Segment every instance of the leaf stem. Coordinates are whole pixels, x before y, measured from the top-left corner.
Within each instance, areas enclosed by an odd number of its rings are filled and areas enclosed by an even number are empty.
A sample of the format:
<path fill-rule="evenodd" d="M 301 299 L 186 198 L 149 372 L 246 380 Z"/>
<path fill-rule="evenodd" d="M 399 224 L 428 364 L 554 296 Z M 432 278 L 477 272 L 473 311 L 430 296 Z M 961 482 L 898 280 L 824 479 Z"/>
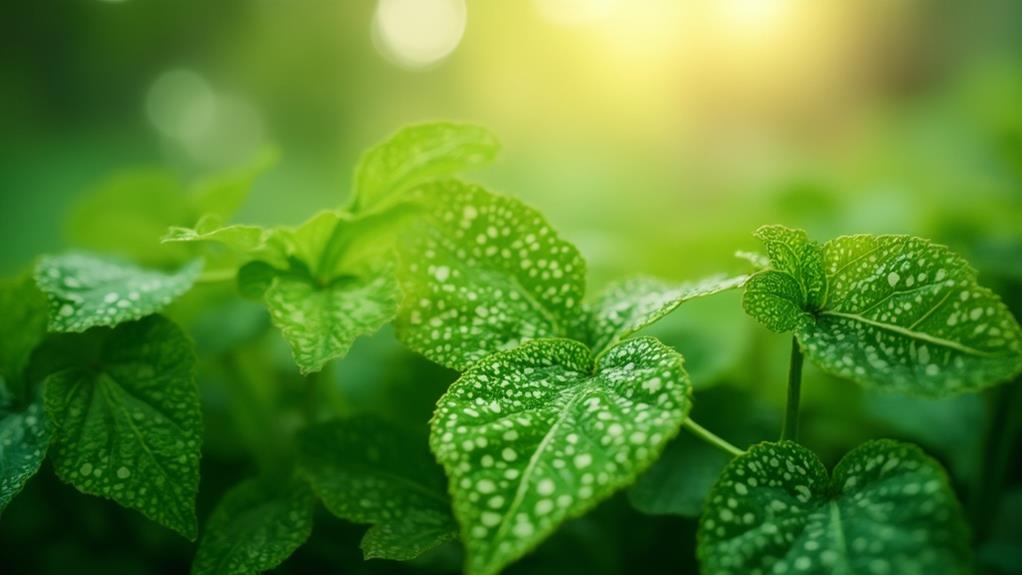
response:
<path fill-rule="evenodd" d="M 714 434 L 688 417 L 683 423 L 683 427 L 699 438 L 733 456 L 739 456 L 744 455 L 745 451 L 741 450 L 725 440 Z"/>
<path fill-rule="evenodd" d="M 798 441 L 799 411 L 802 369 L 804 357 L 797 340 L 793 335 L 792 339 L 785 416 L 781 433 L 781 440 Z"/>

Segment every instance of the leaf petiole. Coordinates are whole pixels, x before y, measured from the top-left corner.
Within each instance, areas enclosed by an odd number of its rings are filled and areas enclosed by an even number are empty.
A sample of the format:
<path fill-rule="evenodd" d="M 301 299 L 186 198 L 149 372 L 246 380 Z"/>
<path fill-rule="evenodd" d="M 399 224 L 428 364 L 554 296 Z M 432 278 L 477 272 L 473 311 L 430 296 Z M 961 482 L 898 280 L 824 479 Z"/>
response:
<path fill-rule="evenodd" d="M 800 394 L 802 367 L 804 357 L 797 340 L 793 335 L 792 340 L 785 414 L 781 434 L 781 440 L 788 440 L 797 442 L 798 434 Z"/>
<path fill-rule="evenodd" d="M 745 451 L 738 448 L 727 441 L 714 434 L 688 417 L 683 423 L 683 427 L 699 438 L 733 456 L 740 456 L 745 454 Z"/>

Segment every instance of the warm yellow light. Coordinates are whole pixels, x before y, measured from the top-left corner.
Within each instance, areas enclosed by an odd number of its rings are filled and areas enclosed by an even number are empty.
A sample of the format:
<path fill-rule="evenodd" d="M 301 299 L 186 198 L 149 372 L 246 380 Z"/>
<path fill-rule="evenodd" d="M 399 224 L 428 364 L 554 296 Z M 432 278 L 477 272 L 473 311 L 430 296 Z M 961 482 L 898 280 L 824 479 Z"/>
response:
<path fill-rule="evenodd" d="M 784 22 L 791 0 L 723 0 L 716 4 L 722 18 L 722 24 L 737 33 L 762 33 L 771 31 Z"/>
<path fill-rule="evenodd" d="M 619 3 L 619 0 L 534 0 L 534 4 L 539 14 L 545 19 L 555 24 L 569 26 L 578 26 L 587 25 L 603 21 L 609 18 Z"/>
<path fill-rule="evenodd" d="M 438 62 L 450 55 L 458 46 L 462 38 L 466 23 L 466 8 L 464 0 L 379 0 L 373 23 L 373 35 L 378 49 L 387 57 L 399 65 L 410 68 L 422 68 Z"/>

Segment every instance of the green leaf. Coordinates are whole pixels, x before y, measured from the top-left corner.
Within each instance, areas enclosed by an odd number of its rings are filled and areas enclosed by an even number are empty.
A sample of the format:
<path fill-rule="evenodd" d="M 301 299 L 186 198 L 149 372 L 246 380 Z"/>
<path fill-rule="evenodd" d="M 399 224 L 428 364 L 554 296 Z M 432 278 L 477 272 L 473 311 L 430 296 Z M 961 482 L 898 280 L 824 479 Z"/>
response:
<path fill-rule="evenodd" d="M 112 326 L 155 313 L 189 290 L 201 271 L 202 261 L 197 259 L 174 272 L 167 273 L 143 268 L 112 258 L 82 253 L 71 253 L 59 256 L 49 256 L 41 259 L 35 269 L 35 280 L 40 289 L 46 294 L 49 302 L 49 330 L 61 332 L 81 332 L 95 326 Z"/>
<path fill-rule="evenodd" d="M 332 514 L 352 522 L 372 525 L 363 538 L 362 547 L 366 558 L 409 560 L 442 543 L 456 538 L 457 528 L 451 513 L 442 471 L 433 460 L 424 441 L 383 421 L 366 416 L 333 421 L 307 428 L 300 436 L 300 467 L 317 495 Z"/>
<path fill-rule="evenodd" d="M 362 211 L 394 201 L 404 192 L 429 180 L 451 175 L 464 170 L 491 162 L 501 148 L 495 137 L 484 128 L 469 124 L 443 122 L 409 126 L 401 130 L 382 143 L 368 150 L 362 157 L 356 167 L 354 179 L 355 210 Z"/>
<path fill-rule="evenodd" d="M 804 231 L 775 225 L 761 227 L 753 235 L 762 241 L 767 252 L 772 268 L 789 275 L 797 281 L 801 290 L 803 306 L 811 310 L 818 308 L 824 299 L 827 288 L 827 279 L 824 272 L 822 250 L 818 243 L 810 240 Z"/>
<path fill-rule="evenodd" d="M 585 286 L 585 263 L 575 246 L 559 237 L 539 213 L 514 199 L 490 193 L 478 187 L 451 180 L 420 187 L 417 191 L 428 205 L 428 218 L 404 244 L 399 279 L 408 301 L 397 321 L 398 336 L 408 347 L 447 367 L 462 370 L 494 351 L 510 349 L 527 340 L 548 337 L 567 337 L 580 318 Z"/>
<path fill-rule="evenodd" d="M 0 360 L 0 389 L 6 383 L 11 393 L 19 395 L 22 375 L 32 351 L 42 340 L 46 334 L 47 312 L 46 300 L 29 274 L 25 274 L 16 278 L 0 280 Z"/>
<path fill-rule="evenodd" d="M 844 236 L 828 242 L 819 253 L 794 232 L 784 229 L 789 241 L 778 243 L 773 234 L 767 242 L 773 268 L 754 275 L 747 284 L 744 304 L 748 313 L 775 331 L 794 331 L 806 355 L 824 371 L 870 386 L 928 396 L 943 396 L 981 389 L 1008 380 L 1022 371 L 1022 329 L 998 296 L 977 283 L 975 272 L 962 258 L 943 246 L 908 236 Z M 826 275 L 826 281 L 817 281 L 817 268 Z M 818 299 L 815 286 L 825 287 Z"/>
<path fill-rule="evenodd" d="M 247 263 L 240 267 L 237 274 L 237 283 L 239 291 L 243 297 L 254 299 L 261 299 L 269 288 L 273 281 L 281 272 L 266 262 L 256 260 Z"/>
<path fill-rule="evenodd" d="M 58 476 L 83 492 L 112 499 L 193 540 L 196 533 L 194 505 L 198 485 L 201 432 L 201 414 L 194 370 L 195 358 L 190 342 L 178 327 L 160 315 L 112 328 L 96 328 L 85 334 L 63 335 L 52 339 L 33 357 L 34 368 L 51 374 L 44 381 L 44 406 L 54 428 L 51 450 L 53 466 Z"/>
<path fill-rule="evenodd" d="M 390 274 L 376 270 L 367 270 L 359 276 L 340 277 L 325 285 L 302 275 L 282 274 L 274 278 L 263 296 L 274 324 L 289 344 L 296 363 L 303 374 L 319 371 L 330 360 L 344 356 L 358 337 L 373 333 L 393 319 L 400 302 L 400 294 L 395 281 Z"/>
<path fill-rule="evenodd" d="M 307 486 L 296 481 L 274 486 L 268 480 L 250 479 L 235 486 L 220 500 L 206 524 L 191 570 L 192 575 L 244 575 L 261 573 L 277 567 L 307 540 L 312 531 L 314 498 Z"/>
<path fill-rule="evenodd" d="M 287 256 L 288 247 L 282 240 L 277 230 L 266 230 L 258 226 L 240 224 L 224 225 L 221 217 L 214 214 L 207 214 L 198 221 L 194 228 L 178 227 L 170 227 L 161 239 L 162 243 L 210 242 L 220 244 L 247 257 L 267 262 L 279 268 L 288 267 Z"/>
<path fill-rule="evenodd" d="M 921 239 L 904 236 L 846 236 L 827 242 L 824 252 L 830 288 L 826 302 L 815 323 L 807 326 L 798 334 L 806 355 L 825 371 L 868 385 L 932 396 L 940 396 L 977 390 L 1008 380 L 1022 371 L 1022 329 L 998 296 L 977 283 L 976 273 L 962 258 L 949 249 Z"/>
<path fill-rule="evenodd" d="M 605 289 L 588 307 L 588 331 L 591 348 L 598 352 L 628 337 L 668 315 L 684 302 L 700 297 L 711 295 L 739 287 L 746 281 L 747 276 L 729 277 L 718 275 L 695 282 L 672 284 L 655 278 L 639 277 L 618 282 Z"/>
<path fill-rule="evenodd" d="M 703 572 L 721 575 L 763 573 L 824 573 L 831 574 L 970 573 L 969 537 L 962 513 L 941 466 L 913 445 L 882 440 L 865 443 L 846 455 L 829 478 L 820 460 L 811 452 L 792 442 L 758 444 L 730 463 L 714 487 L 699 526 L 697 551 Z"/>
<path fill-rule="evenodd" d="M 577 517 L 631 482 L 656 459 L 667 442 L 677 433 L 689 410 L 691 386 L 680 355 L 651 338 L 628 339 L 604 353 L 597 363 L 584 343 L 561 339 L 534 340 L 510 351 L 492 354 L 468 370 L 439 401 L 432 424 L 431 447 L 447 473 L 455 511 L 468 553 L 466 571 L 473 575 L 491 575 L 530 551 L 567 519 Z"/>
<path fill-rule="evenodd" d="M 43 412 L 41 400 L 37 399 L 23 409 L 19 409 L 11 403 L 5 389 L 0 384 L 0 513 L 38 470 L 45 456 L 51 435 L 50 427 Z"/>

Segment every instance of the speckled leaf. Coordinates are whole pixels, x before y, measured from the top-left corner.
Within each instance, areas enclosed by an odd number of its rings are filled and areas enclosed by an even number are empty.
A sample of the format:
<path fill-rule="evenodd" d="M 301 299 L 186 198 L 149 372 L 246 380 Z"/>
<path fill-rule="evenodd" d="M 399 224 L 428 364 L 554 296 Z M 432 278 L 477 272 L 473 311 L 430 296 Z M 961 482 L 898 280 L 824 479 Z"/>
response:
<path fill-rule="evenodd" d="M 366 558 L 411 559 L 439 544 L 456 538 L 457 530 L 444 487 L 444 474 L 432 459 L 424 441 L 383 421 L 364 415 L 358 418 L 328 422 L 305 430 L 300 437 L 300 466 L 315 492 L 330 512 L 339 517 L 356 523 L 373 524 L 361 542 Z"/>
<path fill-rule="evenodd" d="M 35 278 L 38 286 L 46 294 L 49 304 L 49 330 L 61 332 L 81 332 L 95 326 L 113 326 L 158 312 L 172 301 L 189 290 L 203 267 L 201 260 L 196 260 L 174 272 L 168 273 L 142 268 L 126 262 L 101 256 L 82 253 L 71 253 L 66 255 L 43 257 L 36 267 Z"/>
<path fill-rule="evenodd" d="M 618 282 L 605 289 L 588 307 L 588 333 L 591 346 L 597 353 L 665 317 L 686 301 L 740 287 L 747 280 L 746 276 L 730 277 L 720 275 L 693 282 L 673 284 L 655 278 L 639 277 Z"/>
<path fill-rule="evenodd" d="M 565 520 L 582 514 L 632 481 L 656 459 L 666 443 L 677 433 L 689 410 L 691 387 L 680 355 L 652 338 L 631 338 L 610 349 L 596 364 L 588 347 L 578 342 L 562 339 L 533 340 L 511 351 L 492 354 L 467 371 L 440 400 L 432 422 L 431 447 L 447 473 L 456 513 L 468 553 L 466 571 L 473 575 L 487 575 L 497 572 L 539 544 Z"/>
<path fill-rule="evenodd" d="M 975 272 L 961 257 L 945 247 L 921 239 L 904 236 L 845 236 L 826 243 L 824 251 L 829 287 L 828 297 L 816 320 L 796 332 L 807 356 L 824 370 L 872 386 L 932 396 L 940 396 L 977 390 L 1009 379 L 1022 371 L 1022 328 L 996 294 L 978 285 Z"/>
<path fill-rule="evenodd" d="M 221 217 L 214 214 L 207 214 L 200 219 L 193 228 L 177 227 L 170 227 L 165 235 L 161 238 L 162 243 L 174 243 L 207 242 L 219 244 L 250 258 L 267 262 L 279 268 L 287 268 L 287 246 L 276 230 L 269 230 L 253 225 L 238 224 L 224 225 Z"/>
<path fill-rule="evenodd" d="M 356 168 L 354 180 L 355 208 L 360 211 L 375 207 L 393 200 L 403 192 L 428 180 L 455 174 L 460 171 L 492 161 L 500 147 L 495 137 L 484 128 L 468 124 L 442 122 L 409 126 L 401 130 L 382 143 L 368 150 L 361 158 Z"/>
<path fill-rule="evenodd" d="M 412 349 L 445 366 L 462 370 L 494 351 L 510 349 L 527 340 L 546 337 L 566 337 L 581 316 L 581 303 L 585 287 L 585 263 L 575 247 L 559 237 L 539 213 L 511 198 L 493 194 L 481 188 L 451 180 L 416 189 L 431 206 L 428 219 L 404 244 L 399 280 L 408 298 L 397 322 L 398 337 Z"/>
<path fill-rule="evenodd" d="M 278 275 L 263 295 L 274 325 L 279 328 L 290 346 L 296 363 L 303 374 L 319 371 L 328 361 L 345 355 L 352 344 L 358 337 L 374 333 L 394 317 L 400 300 L 400 293 L 391 275 L 369 270 L 361 277 L 341 277 L 324 286 L 308 278 L 290 274 Z"/>
<path fill-rule="evenodd" d="M 913 445 L 884 440 L 865 443 L 843 457 L 830 478 L 815 454 L 792 442 L 759 444 L 731 462 L 711 492 L 698 532 L 698 553 L 703 573 L 744 575 L 786 573 L 895 575 L 933 573 L 970 574 L 969 539 L 961 509 L 940 465 Z"/>
<path fill-rule="evenodd" d="M 6 384 L 11 394 L 16 396 L 20 395 L 22 374 L 32 350 L 40 343 L 46 334 L 47 312 L 47 305 L 45 297 L 37 288 L 31 276 L 26 274 L 16 278 L 0 280 L 0 388 Z"/>
<path fill-rule="evenodd" d="M 791 229 L 781 226 L 763 226 L 756 231 L 755 236 L 763 242 L 769 256 L 770 268 L 753 275 L 747 282 L 743 305 L 747 313 L 773 331 L 780 332 L 789 331 L 811 320 L 809 314 L 819 308 L 826 291 L 826 280 L 823 269 L 821 246 L 809 239 L 804 231 Z"/>
<path fill-rule="evenodd" d="M 273 485 L 267 480 L 251 479 L 234 486 L 219 502 L 206 523 L 191 570 L 192 575 L 245 575 L 261 573 L 278 566 L 307 540 L 312 531 L 314 499 L 308 487 L 298 481 L 286 482 L 282 485 Z"/>
<path fill-rule="evenodd" d="M 2 385 L 0 385 L 0 512 L 2 512 L 9 502 L 19 493 L 26 483 L 38 470 L 45 456 L 50 439 L 51 431 L 43 412 L 41 399 L 36 399 L 23 409 L 18 409 L 11 401 Z"/>
<path fill-rule="evenodd" d="M 44 407 L 55 430 L 50 452 L 57 475 L 83 492 L 110 498 L 194 540 L 196 529 L 194 505 L 198 484 L 201 435 L 201 415 L 194 371 L 195 358 L 189 341 L 178 327 L 160 315 L 112 328 L 96 328 L 85 334 L 60 336 L 46 343 L 33 360 L 51 373 L 44 381 Z"/>

